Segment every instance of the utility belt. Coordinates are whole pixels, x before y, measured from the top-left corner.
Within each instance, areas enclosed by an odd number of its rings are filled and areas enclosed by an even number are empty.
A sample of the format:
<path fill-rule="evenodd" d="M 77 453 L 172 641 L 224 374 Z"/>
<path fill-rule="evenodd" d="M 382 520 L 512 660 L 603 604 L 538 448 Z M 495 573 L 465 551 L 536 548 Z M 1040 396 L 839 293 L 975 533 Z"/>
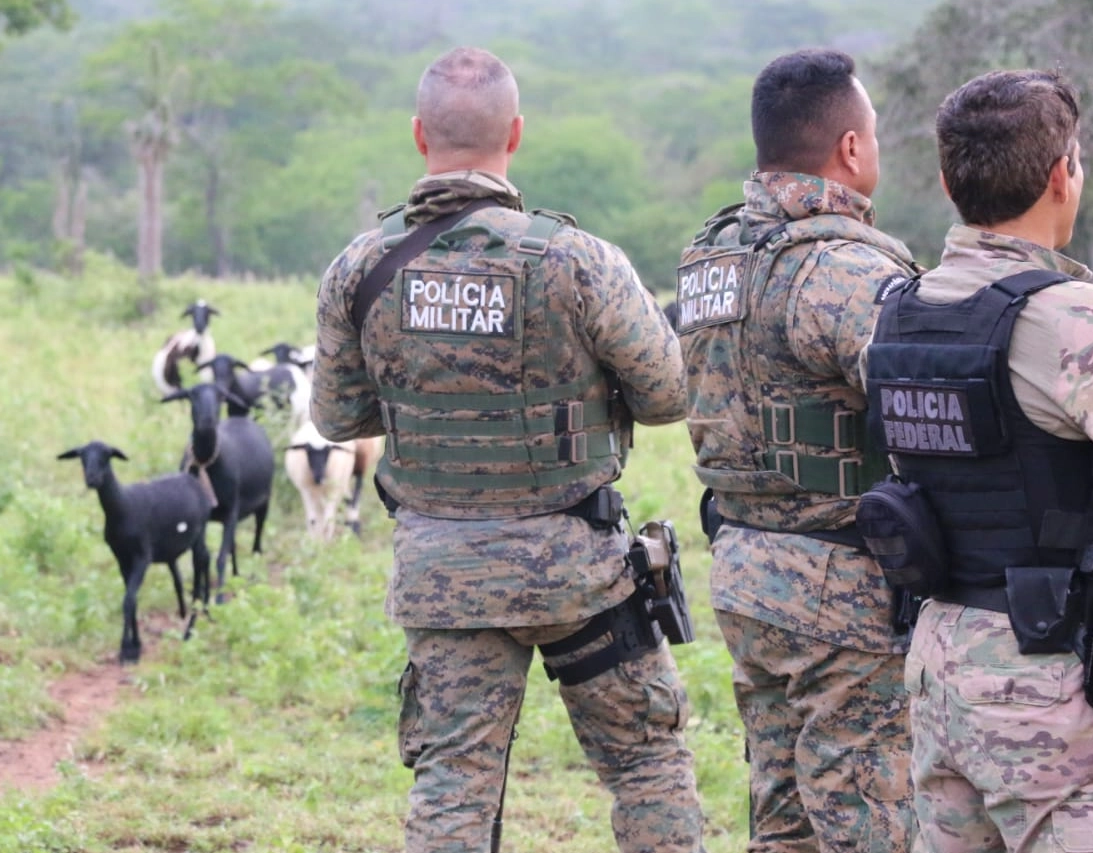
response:
<path fill-rule="evenodd" d="M 599 487 L 578 503 L 559 512 L 563 514 L 584 519 L 595 529 L 615 529 L 621 531 L 621 522 L 625 516 L 622 494 L 608 484 Z M 392 519 L 401 504 L 383 488 L 378 479 L 374 478 L 373 483 L 379 498 L 387 511 Z"/>
<path fill-rule="evenodd" d="M 1021 654 L 1077 654 L 1084 665 L 1083 689 L 1087 702 L 1093 707 L 1093 545 L 1085 548 L 1079 566 L 1009 566 L 994 583 L 973 584 L 953 581 L 949 557 L 936 515 L 924 491 L 917 485 L 891 475 L 861 497 L 856 518 L 869 547 L 894 591 L 919 599 L 926 598 L 1007 614 Z"/>
<path fill-rule="evenodd" d="M 728 519 L 721 515 L 717 508 L 712 489 L 707 488 L 700 499 L 700 518 L 703 531 L 712 545 L 721 526 L 726 525 L 734 528 L 755 530 L 762 529 Z M 823 541 L 863 550 L 866 550 L 866 542 L 855 523 L 841 528 L 801 532 L 797 534 Z"/>
<path fill-rule="evenodd" d="M 626 559 L 635 580 L 635 590 L 624 602 L 595 616 L 580 630 L 568 637 L 539 647 L 544 659 L 544 666 L 549 678 L 570 686 L 582 683 L 627 661 L 633 660 L 657 648 L 666 637 L 672 645 L 692 642 L 695 638 L 693 625 L 682 585 L 678 541 L 670 521 L 643 524 L 631 543 Z M 558 665 L 549 663 L 547 658 L 571 654 L 606 636 L 608 644 L 570 663 Z"/>
<path fill-rule="evenodd" d="M 621 524 L 624 514 L 622 494 L 610 485 L 604 485 L 599 487 L 578 503 L 561 511 L 562 514 L 584 519 L 595 529 L 615 529 L 621 532 Z"/>
<path fill-rule="evenodd" d="M 889 620 L 894 632 L 901 636 L 909 633 L 915 623 L 922 598 L 903 587 L 892 587 Z M 799 534 L 822 541 L 845 546 L 864 552 L 869 550 L 868 542 L 856 522 L 843 528 L 803 532 Z M 722 516 L 717 509 L 712 489 L 707 489 L 703 495 L 700 504 L 700 512 L 703 531 L 712 545 L 721 526 L 726 525 L 741 529 L 760 529 L 729 520 Z"/>
<path fill-rule="evenodd" d="M 1088 620 L 1093 602 L 1093 582 L 1091 576 L 1078 567 L 1021 567 L 1006 567 L 1004 584 L 987 586 L 953 583 L 929 596 L 938 601 L 980 608 L 1007 614 L 1022 654 L 1056 654 L 1074 652 L 1088 664 L 1087 636 L 1091 627 Z"/>

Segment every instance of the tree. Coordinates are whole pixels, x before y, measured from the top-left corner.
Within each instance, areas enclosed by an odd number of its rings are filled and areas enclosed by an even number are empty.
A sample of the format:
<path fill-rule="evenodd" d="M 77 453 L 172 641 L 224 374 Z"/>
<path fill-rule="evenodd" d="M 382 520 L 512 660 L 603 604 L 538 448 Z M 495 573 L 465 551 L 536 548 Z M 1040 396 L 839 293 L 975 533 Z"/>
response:
<path fill-rule="evenodd" d="M 40 26 L 51 25 L 59 29 L 66 29 L 72 24 L 72 14 L 66 0 L 0 0 L 0 33 L 7 35 L 20 35 Z"/>
<path fill-rule="evenodd" d="M 180 69 L 167 70 L 164 66 L 161 46 L 153 42 L 148 49 L 148 74 L 136 85 L 143 112 L 138 118 L 127 122 L 125 127 L 138 169 L 138 184 L 141 204 L 138 222 L 138 275 L 142 282 L 148 282 L 162 274 L 163 216 L 163 173 L 166 160 L 178 137 L 172 93 L 181 74 Z"/>
<path fill-rule="evenodd" d="M 974 76 L 992 69 L 1029 67 L 1060 68 L 1079 89 L 1083 104 L 1089 105 L 1093 78 L 1093 59 L 1086 45 L 1086 35 L 1093 27 L 1093 5 L 1086 0 L 948 0 L 933 11 L 911 39 L 876 67 L 886 96 L 879 108 L 884 162 L 893 174 L 885 178 L 886 194 L 898 186 L 899 207 L 884 208 L 884 227 L 902 235 L 918 255 L 937 254 L 947 222 L 953 219 L 952 208 L 939 187 L 934 122 L 937 107 L 947 94 Z M 1081 212 L 1068 253 L 1087 262 L 1093 259 L 1093 217 Z M 1080 124 L 1080 146 L 1088 151 L 1093 143 L 1093 121 Z"/>

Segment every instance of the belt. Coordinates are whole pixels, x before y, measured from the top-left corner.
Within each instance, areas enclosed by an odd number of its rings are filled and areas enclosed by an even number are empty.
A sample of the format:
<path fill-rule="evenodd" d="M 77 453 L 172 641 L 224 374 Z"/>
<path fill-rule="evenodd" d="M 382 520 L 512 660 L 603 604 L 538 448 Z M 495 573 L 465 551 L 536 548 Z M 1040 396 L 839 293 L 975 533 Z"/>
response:
<path fill-rule="evenodd" d="M 1006 590 L 1005 586 L 983 587 L 962 585 L 947 588 L 942 592 L 931 594 L 930 597 L 937 601 L 980 608 L 1002 613 L 1009 613 Z"/>

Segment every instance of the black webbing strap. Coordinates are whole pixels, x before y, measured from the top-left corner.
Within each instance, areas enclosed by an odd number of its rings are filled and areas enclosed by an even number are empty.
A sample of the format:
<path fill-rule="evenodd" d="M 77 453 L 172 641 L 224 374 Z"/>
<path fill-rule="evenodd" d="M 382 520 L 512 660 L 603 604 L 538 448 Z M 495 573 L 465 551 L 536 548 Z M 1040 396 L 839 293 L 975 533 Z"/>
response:
<path fill-rule="evenodd" d="M 371 270 L 359 283 L 355 294 L 352 312 L 353 323 L 358 330 L 362 330 L 365 316 L 379 294 L 388 285 L 397 269 L 424 252 L 434 238 L 457 223 L 472 212 L 490 206 L 496 206 L 498 201 L 488 198 L 481 198 L 463 208 L 421 225 L 407 233 L 406 237 L 385 253 Z"/>

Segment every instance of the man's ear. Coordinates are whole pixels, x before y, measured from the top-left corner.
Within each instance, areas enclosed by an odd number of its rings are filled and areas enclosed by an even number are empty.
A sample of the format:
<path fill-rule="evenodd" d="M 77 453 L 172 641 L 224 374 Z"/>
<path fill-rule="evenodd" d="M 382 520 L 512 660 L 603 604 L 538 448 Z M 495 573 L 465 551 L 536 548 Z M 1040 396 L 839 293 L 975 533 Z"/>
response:
<path fill-rule="evenodd" d="M 1049 173 L 1049 182 L 1048 186 L 1054 200 L 1060 203 L 1066 203 L 1072 190 L 1071 186 L 1070 155 L 1063 155 L 1054 162 Z"/>
<path fill-rule="evenodd" d="M 859 138 L 855 130 L 848 130 L 839 138 L 837 156 L 842 167 L 855 176 L 860 173 L 861 167 L 858 157 Z"/>
<path fill-rule="evenodd" d="M 416 148 L 422 156 L 426 156 L 428 152 L 428 147 L 425 140 L 422 122 L 418 116 L 412 116 L 412 133 Z"/>
<path fill-rule="evenodd" d="M 510 155 L 514 154 L 518 148 L 522 140 L 522 136 L 524 121 L 523 115 L 518 115 L 513 120 L 511 124 L 509 137 L 506 149 L 506 153 Z"/>
<path fill-rule="evenodd" d="M 951 199 L 951 195 L 943 172 L 939 170 L 938 176 L 939 178 L 939 183 L 942 189 L 946 196 Z"/>

